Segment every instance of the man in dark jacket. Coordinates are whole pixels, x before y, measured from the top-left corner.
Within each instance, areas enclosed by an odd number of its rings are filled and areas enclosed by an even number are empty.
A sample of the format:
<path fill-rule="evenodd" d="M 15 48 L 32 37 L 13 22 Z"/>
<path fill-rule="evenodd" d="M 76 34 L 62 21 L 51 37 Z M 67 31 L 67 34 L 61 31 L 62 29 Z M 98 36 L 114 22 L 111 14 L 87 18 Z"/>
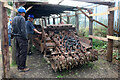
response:
<path fill-rule="evenodd" d="M 26 61 L 27 55 L 27 51 L 28 43 L 27 45 L 28 41 L 26 29 L 25 22 L 25 18 L 24 18 L 26 11 L 24 7 L 19 7 L 18 10 L 18 15 L 14 17 L 12 25 L 13 29 L 13 33 L 15 37 L 16 41 L 16 61 L 18 68 L 19 71 L 22 72 L 29 71 L 29 68 L 26 67 Z"/>
<path fill-rule="evenodd" d="M 42 34 L 42 32 L 40 32 L 34 27 L 32 21 L 33 23 L 34 15 L 28 15 L 28 20 L 26 22 L 26 26 L 28 38 L 28 55 L 31 55 L 32 53 L 31 49 L 32 47 L 32 42 L 34 34 L 34 32 L 40 34 Z"/>

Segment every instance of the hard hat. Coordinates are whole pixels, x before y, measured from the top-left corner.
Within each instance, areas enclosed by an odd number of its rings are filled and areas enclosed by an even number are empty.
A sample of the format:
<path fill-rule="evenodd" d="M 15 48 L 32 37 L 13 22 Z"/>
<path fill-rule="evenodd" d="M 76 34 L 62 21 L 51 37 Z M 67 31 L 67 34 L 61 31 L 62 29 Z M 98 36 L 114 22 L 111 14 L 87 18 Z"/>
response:
<path fill-rule="evenodd" d="M 18 12 L 22 13 L 22 12 L 26 13 L 26 11 L 24 7 L 20 6 L 18 9 Z"/>
<path fill-rule="evenodd" d="M 12 21 L 12 19 L 9 19 L 9 21 Z"/>
<path fill-rule="evenodd" d="M 27 15 L 29 16 L 27 17 L 34 18 L 34 15 Z"/>

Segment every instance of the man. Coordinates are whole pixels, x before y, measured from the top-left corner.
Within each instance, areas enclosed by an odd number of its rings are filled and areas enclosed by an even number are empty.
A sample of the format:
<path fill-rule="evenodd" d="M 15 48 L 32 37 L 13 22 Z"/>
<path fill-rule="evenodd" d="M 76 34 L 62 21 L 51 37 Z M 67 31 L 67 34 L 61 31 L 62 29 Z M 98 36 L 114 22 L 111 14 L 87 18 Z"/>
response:
<path fill-rule="evenodd" d="M 12 19 L 9 19 L 8 26 L 8 38 L 9 46 L 11 46 L 11 32 L 12 26 L 11 28 L 12 23 Z"/>
<path fill-rule="evenodd" d="M 32 41 L 34 33 L 35 32 L 39 34 L 42 34 L 42 32 L 40 32 L 34 27 L 32 21 L 33 23 L 34 15 L 28 15 L 28 20 L 26 21 L 26 25 L 28 38 L 28 55 L 31 55 L 32 54 L 31 50 L 32 46 Z"/>
<path fill-rule="evenodd" d="M 26 30 L 25 22 L 25 18 L 24 17 L 26 12 L 25 8 L 21 6 L 21 7 L 18 8 L 18 15 L 15 17 L 14 17 L 12 25 L 13 29 L 13 33 L 15 37 L 16 41 L 16 61 L 18 68 L 18 69 L 20 72 L 24 72 L 29 71 L 29 68 L 26 67 L 26 61 L 27 55 L 27 51 L 28 43 L 27 45 L 28 40 Z"/>

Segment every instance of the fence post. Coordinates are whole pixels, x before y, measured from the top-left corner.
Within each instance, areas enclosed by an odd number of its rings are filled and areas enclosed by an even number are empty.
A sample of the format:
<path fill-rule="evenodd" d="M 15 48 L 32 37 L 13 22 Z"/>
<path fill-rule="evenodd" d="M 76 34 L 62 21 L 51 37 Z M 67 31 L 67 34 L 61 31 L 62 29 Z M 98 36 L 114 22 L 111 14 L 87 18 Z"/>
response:
<path fill-rule="evenodd" d="M 67 24 L 71 23 L 70 22 L 70 18 L 71 17 L 67 16 Z"/>
<path fill-rule="evenodd" d="M 1 2 L 0 3 L 0 8 L 2 12 L 1 17 L 2 15 L 2 20 L 1 19 L 0 21 L 2 21 L 2 26 L 1 25 L 2 29 L 1 27 L 2 35 L 1 43 L 2 45 L 1 46 L 2 50 L 2 54 L 3 68 L 3 78 L 9 78 L 10 76 L 10 60 L 9 53 L 8 40 L 8 27 L 7 22 L 8 24 L 7 13 L 7 9 L 2 5 L 5 3 Z"/>
<path fill-rule="evenodd" d="M 120 31 L 120 10 L 118 10 L 119 15 L 118 18 L 118 23 L 119 33 Z M 120 56 L 120 45 L 118 45 L 118 56 Z M 120 0 L 118 3 L 118 6 L 120 6 Z M 118 35 L 120 38 L 120 33 Z M 120 39 L 118 42 L 120 43 Z"/>
<path fill-rule="evenodd" d="M 50 23 L 50 18 L 48 16 L 48 26 Z"/>
<path fill-rule="evenodd" d="M 55 24 L 55 17 L 53 17 L 53 24 Z"/>
<path fill-rule="evenodd" d="M 76 27 L 77 34 L 79 34 L 79 17 L 77 12 L 76 10 L 75 15 Z"/>
<path fill-rule="evenodd" d="M 93 35 L 93 18 L 94 17 L 90 16 L 89 23 L 89 35 Z M 88 10 L 89 14 L 93 14 L 93 10 Z M 91 40 L 92 42 L 92 38 L 88 38 Z"/>
<path fill-rule="evenodd" d="M 108 14 L 108 34 L 109 36 L 113 36 L 113 32 L 114 20 L 114 11 L 110 11 L 110 14 Z M 113 48 L 113 40 L 112 39 L 108 39 L 107 52 L 107 61 L 112 62 L 112 58 Z M 109 8 L 113 7 L 115 6 L 109 6 Z"/>
<path fill-rule="evenodd" d="M 60 13 L 60 24 L 62 21 L 62 17 Z"/>

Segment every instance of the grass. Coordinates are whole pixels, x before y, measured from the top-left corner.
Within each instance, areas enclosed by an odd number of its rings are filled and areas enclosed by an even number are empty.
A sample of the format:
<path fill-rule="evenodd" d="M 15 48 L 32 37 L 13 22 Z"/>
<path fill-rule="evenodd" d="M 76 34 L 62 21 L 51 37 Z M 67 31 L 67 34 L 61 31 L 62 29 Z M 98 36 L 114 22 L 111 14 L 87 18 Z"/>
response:
<path fill-rule="evenodd" d="M 82 67 L 85 68 L 93 67 L 94 65 L 95 64 L 88 62 L 90 63 L 83 64 Z"/>
<path fill-rule="evenodd" d="M 12 47 L 9 47 L 9 52 L 12 53 Z"/>
<path fill-rule="evenodd" d="M 98 27 L 93 27 L 93 35 L 102 37 L 106 37 L 107 33 L 107 29 L 101 26 L 96 26 Z M 101 41 L 102 40 L 93 39 L 92 44 L 93 42 L 93 48 L 98 50 L 101 49 L 106 49 L 107 47 L 107 42 Z M 80 27 L 79 35 L 81 36 L 88 37 L 89 33 L 89 27 L 83 28 L 85 27 Z"/>
<path fill-rule="evenodd" d="M 119 56 L 118 52 L 113 52 L 113 57 L 117 58 L 115 59 L 120 61 L 120 54 Z"/>
<path fill-rule="evenodd" d="M 101 49 L 106 49 L 107 47 L 107 42 L 106 42 L 99 40 L 93 39 L 92 44 L 93 44 L 93 48 L 98 50 Z"/>
<path fill-rule="evenodd" d="M 2 57 L 2 54 L 0 54 L 0 57 Z"/>
<path fill-rule="evenodd" d="M 63 78 L 63 76 L 62 75 L 58 75 L 57 78 Z"/>
<path fill-rule="evenodd" d="M 17 66 L 15 61 L 12 61 L 11 65 L 10 63 L 10 67 L 16 67 Z"/>
<path fill-rule="evenodd" d="M 93 69 L 96 70 L 99 68 L 99 67 L 95 65 L 94 67 L 93 65 Z"/>

